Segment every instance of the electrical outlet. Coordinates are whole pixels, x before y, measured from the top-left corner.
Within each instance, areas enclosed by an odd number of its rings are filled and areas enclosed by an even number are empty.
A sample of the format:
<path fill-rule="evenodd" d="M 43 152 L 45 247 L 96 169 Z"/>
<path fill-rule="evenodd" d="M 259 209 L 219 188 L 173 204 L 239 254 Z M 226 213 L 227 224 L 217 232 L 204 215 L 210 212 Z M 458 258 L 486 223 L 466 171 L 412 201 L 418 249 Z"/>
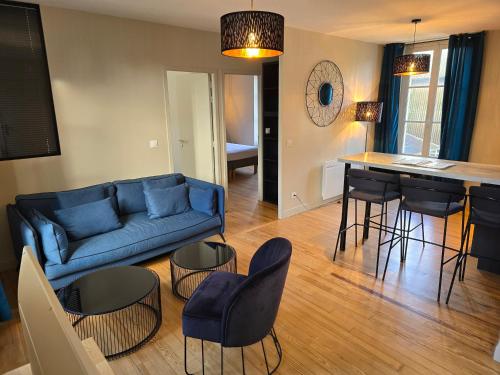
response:
<path fill-rule="evenodd" d="M 292 192 L 291 194 L 291 198 L 296 198 L 297 197 L 297 193 L 296 192 Z"/>

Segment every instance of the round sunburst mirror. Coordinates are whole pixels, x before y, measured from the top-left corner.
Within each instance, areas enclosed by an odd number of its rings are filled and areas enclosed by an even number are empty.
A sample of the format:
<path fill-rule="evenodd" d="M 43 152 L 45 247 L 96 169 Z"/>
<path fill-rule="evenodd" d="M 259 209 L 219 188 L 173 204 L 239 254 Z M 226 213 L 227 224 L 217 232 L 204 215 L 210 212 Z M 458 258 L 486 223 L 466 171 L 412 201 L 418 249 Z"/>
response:
<path fill-rule="evenodd" d="M 331 61 L 324 60 L 317 64 L 313 69 L 308 79 L 306 87 L 306 106 L 309 115 L 314 124 L 320 127 L 325 127 L 331 124 L 337 117 L 342 106 L 344 93 L 344 88 L 342 75 L 337 65 Z"/>

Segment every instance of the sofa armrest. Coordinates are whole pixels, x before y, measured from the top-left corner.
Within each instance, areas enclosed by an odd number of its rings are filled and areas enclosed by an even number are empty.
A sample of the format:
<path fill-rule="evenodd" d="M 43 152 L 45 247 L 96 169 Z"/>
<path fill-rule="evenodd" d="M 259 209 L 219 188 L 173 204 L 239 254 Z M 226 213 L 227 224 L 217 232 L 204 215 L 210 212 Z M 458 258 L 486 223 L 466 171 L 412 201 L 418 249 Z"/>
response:
<path fill-rule="evenodd" d="M 38 236 L 36 231 L 25 217 L 21 213 L 15 205 L 8 204 L 7 207 L 7 213 L 10 229 L 13 247 L 14 252 L 19 265 L 20 262 L 24 246 L 31 246 L 34 254 L 43 268 L 44 260 Z"/>
<path fill-rule="evenodd" d="M 189 177 L 185 177 L 185 180 L 188 185 L 196 186 L 202 189 L 206 189 L 210 188 L 216 190 L 217 200 L 217 212 L 221 218 L 221 234 L 224 233 L 225 223 L 225 194 L 224 187 L 216 184 L 196 179 Z"/>

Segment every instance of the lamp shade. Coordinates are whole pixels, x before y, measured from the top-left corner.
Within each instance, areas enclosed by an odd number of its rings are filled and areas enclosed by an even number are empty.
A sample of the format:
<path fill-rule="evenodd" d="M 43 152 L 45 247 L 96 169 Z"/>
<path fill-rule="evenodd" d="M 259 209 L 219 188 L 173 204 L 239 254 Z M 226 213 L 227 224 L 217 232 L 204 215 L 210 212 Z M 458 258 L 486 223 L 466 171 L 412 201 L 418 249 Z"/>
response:
<path fill-rule="evenodd" d="M 422 74 L 428 73 L 430 70 L 430 62 L 431 56 L 428 54 L 407 54 L 395 58 L 393 68 L 393 75 L 398 76 L 406 76 Z"/>
<path fill-rule="evenodd" d="M 284 50 L 284 17 L 280 14 L 269 12 L 252 10 L 236 12 L 226 14 L 221 17 L 221 50 L 222 54 L 230 57 L 251 58 L 257 58 L 274 57 L 283 54 Z"/>
<path fill-rule="evenodd" d="M 355 121 L 372 122 L 377 122 L 375 123 L 381 122 L 383 103 L 381 102 L 367 101 L 365 102 L 359 102 L 356 104 L 356 108 Z"/>

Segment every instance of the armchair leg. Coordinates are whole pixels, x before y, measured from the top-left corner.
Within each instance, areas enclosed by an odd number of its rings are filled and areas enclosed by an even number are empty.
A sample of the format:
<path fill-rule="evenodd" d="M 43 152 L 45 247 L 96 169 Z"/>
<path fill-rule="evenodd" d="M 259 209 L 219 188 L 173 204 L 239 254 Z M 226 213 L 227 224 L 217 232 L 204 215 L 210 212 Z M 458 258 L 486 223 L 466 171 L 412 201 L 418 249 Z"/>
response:
<path fill-rule="evenodd" d="M 219 233 L 219 235 L 224 243 L 226 243 L 226 240 L 223 234 L 221 233 Z"/>
<path fill-rule="evenodd" d="M 202 356 L 202 373 L 203 375 L 205 374 L 204 359 L 204 340 L 201 340 Z"/>
<path fill-rule="evenodd" d="M 268 375 L 270 374 L 268 362 L 263 340 L 261 340 L 261 344 L 264 356 L 267 372 Z"/>
<path fill-rule="evenodd" d="M 224 370 L 223 367 L 223 347 L 221 343 L 221 360 L 220 358 L 221 366 L 221 375 L 223 375 Z"/>
<path fill-rule="evenodd" d="M 264 356 L 266 366 L 267 374 L 270 375 L 276 372 L 281 363 L 282 359 L 283 352 L 274 328 L 273 327 L 269 333 L 273 341 L 278 357 L 278 362 L 274 368 L 270 369 L 268 360 L 267 355 L 264 344 L 264 340 L 261 340 L 261 344 Z M 187 335 L 184 338 L 184 367 L 186 375 L 194 375 L 194 373 L 189 373 L 187 369 Z M 224 373 L 224 356 L 223 347 L 221 344 L 220 359 L 220 371 L 221 375 L 225 374 Z M 244 355 L 244 350 L 241 346 L 241 355 L 243 375 L 247 374 L 246 373 Z M 202 350 L 202 374 L 205 375 L 204 358 L 204 340 L 201 340 Z"/>
<path fill-rule="evenodd" d="M 187 367 L 187 336 L 184 336 L 184 366 L 185 374 L 190 375 L 194 375 L 194 373 L 189 373 Z M 202 372 L 204 375 L 204 353 L 203 340 L 201 340 L 202 348 Z"/>
<path fill-rule="evenodd" d="M 242 346 L 241 348 L 241 352 L 242 366 L 242 370 L 244 375 L 246 374 L 245 368 L 244 355 L 244 350 Z"/>

